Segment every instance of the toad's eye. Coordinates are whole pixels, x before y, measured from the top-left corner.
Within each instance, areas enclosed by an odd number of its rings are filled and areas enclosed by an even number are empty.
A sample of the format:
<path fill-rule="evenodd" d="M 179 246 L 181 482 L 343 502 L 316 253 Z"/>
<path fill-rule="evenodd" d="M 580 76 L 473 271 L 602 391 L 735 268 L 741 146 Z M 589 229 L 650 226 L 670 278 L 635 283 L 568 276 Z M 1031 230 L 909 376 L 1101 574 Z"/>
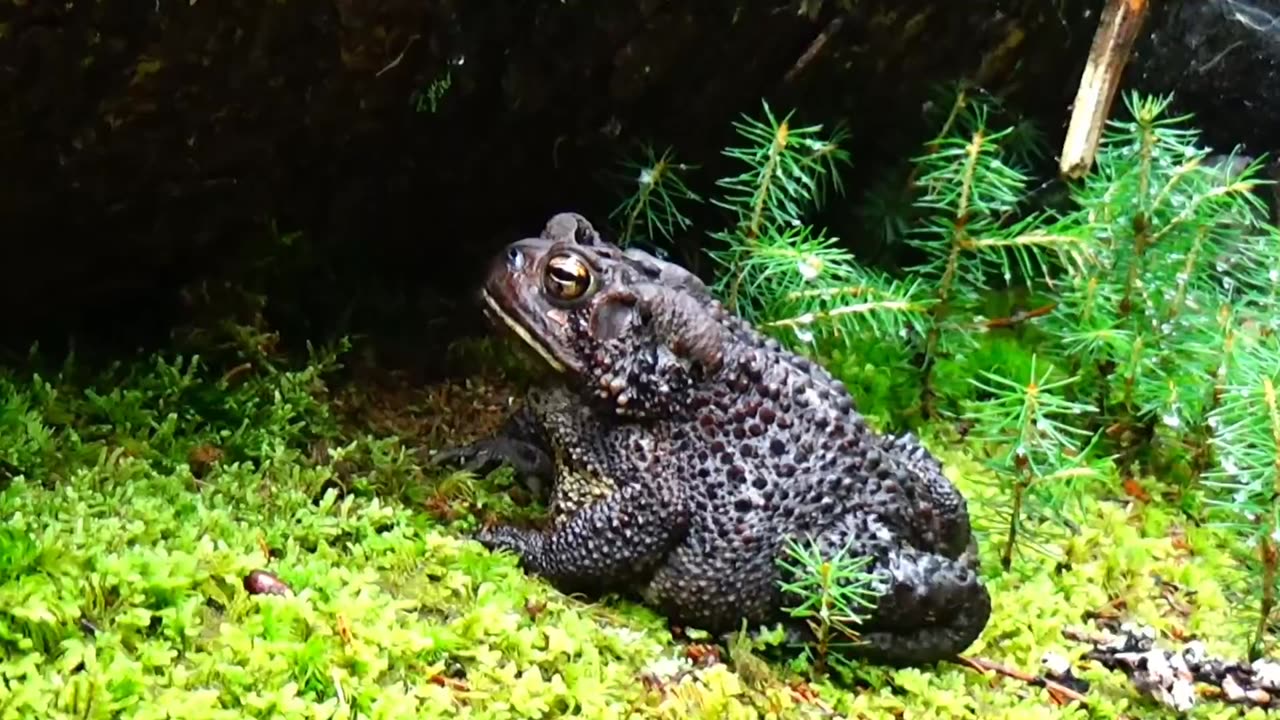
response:
<path fill-rule="evenodd" d="M 581 298 L 589 289 L 591 282 L 590 272 L 585 262 L 575 255 L 566 254 L 551 258 L 547 263 L 544 276 L 544 287 L 551 296 L 559 300 L 572 301 Z"/>

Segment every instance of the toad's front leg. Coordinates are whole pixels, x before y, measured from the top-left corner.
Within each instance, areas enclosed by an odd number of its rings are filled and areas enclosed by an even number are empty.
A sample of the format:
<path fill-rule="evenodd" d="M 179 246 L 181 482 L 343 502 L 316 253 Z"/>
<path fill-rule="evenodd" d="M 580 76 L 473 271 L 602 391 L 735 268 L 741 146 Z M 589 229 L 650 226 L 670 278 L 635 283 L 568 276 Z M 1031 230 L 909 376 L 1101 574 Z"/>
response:
<path fill-rule="evenodd" d="M 430 464 L 435 467 L 455 466 L 481 475 L 486 474 L 503 465 L 511 467 L 517 479 L 539 500 L 545 502 L 549 497 L 554 479 L 555 468 L 537 416 L 529 404 L 525 403 L 518 408 L 495 434 L 464 445 L 445 448 L 430 459 Z"/>
<path fill-rule="evenodd" d="M 502 526 L 481 531 L 475 538 L 490 549 L 506 549 L 516 554 L 527 571 L 543 577 L 564 592 L 605 592 L 618 589 L 651 572 L 683 539 L 688 529 L 690 513 L 683 486 L 677 481 L 659 481 L 651 479 L 626 485 L 611 495 L 579 510 L 555 523 L 549 530 L 541 531 Z"/>

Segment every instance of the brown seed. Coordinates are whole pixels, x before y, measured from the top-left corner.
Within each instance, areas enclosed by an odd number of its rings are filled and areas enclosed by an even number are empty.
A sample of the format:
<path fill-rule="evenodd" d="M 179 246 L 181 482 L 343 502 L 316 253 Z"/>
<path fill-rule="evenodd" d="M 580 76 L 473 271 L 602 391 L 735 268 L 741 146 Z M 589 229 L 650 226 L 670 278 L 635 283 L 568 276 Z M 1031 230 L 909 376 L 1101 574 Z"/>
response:
<path fill-rule="evenodd" d="M 194 477 L 198 479 L 205 477 L 211 468 L 222 459 L 224 454 L 222 450 L 209 444 L 204 444 L 193 447 L 190 451 L 188 457 L 188 464 Z"/>

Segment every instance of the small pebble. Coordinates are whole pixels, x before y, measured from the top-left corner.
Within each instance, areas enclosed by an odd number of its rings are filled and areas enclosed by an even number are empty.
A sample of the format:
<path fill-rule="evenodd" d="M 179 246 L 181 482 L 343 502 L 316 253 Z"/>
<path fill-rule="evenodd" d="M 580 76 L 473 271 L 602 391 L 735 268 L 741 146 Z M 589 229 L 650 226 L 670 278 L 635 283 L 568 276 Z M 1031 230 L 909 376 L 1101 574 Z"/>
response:
<path fill-rule="evenodd" d="M 1222 680 L 1221 686 L 1225 697 L 1232 702 L 1238 702 L 1245 697 L 1245 692 L 1236 681 L 1229 675 Z"/>
<path fill-rule="evenodd" d="M 1063 656 L 1053 652 L 1046 652 L 1042 657 L 1041 661 L 1046 670 L 1052 675 L 1056 677 L 1063 676 L 1070 672 L 1071 668 L 1069 660 Z"/>
<path fill-rule="evenodd" d="M 1259 686 L 1267 690 L 1273 691 L 1280 691 L 1280 664 L 1273 660 L 1259 659 L 1252 663 L 1252 668 Z"/>
<path fill-rule="evenodd" d="M 1188 642 L 1185 646 L 1182 653 L 1185 663 L 1189 665 L 1199 666 L 1205 662 L 1207 658 L 1207 652 L 1204 643 L 1198 640 L 1194 640 Z"/>

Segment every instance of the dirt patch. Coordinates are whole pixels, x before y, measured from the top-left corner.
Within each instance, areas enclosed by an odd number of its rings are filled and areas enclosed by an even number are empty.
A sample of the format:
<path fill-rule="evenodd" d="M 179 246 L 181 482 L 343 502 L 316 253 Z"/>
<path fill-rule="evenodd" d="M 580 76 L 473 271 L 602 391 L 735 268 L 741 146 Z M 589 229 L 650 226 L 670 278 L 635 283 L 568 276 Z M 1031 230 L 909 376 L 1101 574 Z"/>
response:
<path fill-rule="evenodd" d="M 463 379 L 447 379 L 424 383 L 416 382 L 407 371 L 373 369 L 361 370 L 335 393 L 334 408 L 348 432 L 398 436 L 423 449 L 432 449 L 468 441 L 495 432 L 510 413 L 521 392 L 521 386 L 494 373 L 486 373 Z"/>

